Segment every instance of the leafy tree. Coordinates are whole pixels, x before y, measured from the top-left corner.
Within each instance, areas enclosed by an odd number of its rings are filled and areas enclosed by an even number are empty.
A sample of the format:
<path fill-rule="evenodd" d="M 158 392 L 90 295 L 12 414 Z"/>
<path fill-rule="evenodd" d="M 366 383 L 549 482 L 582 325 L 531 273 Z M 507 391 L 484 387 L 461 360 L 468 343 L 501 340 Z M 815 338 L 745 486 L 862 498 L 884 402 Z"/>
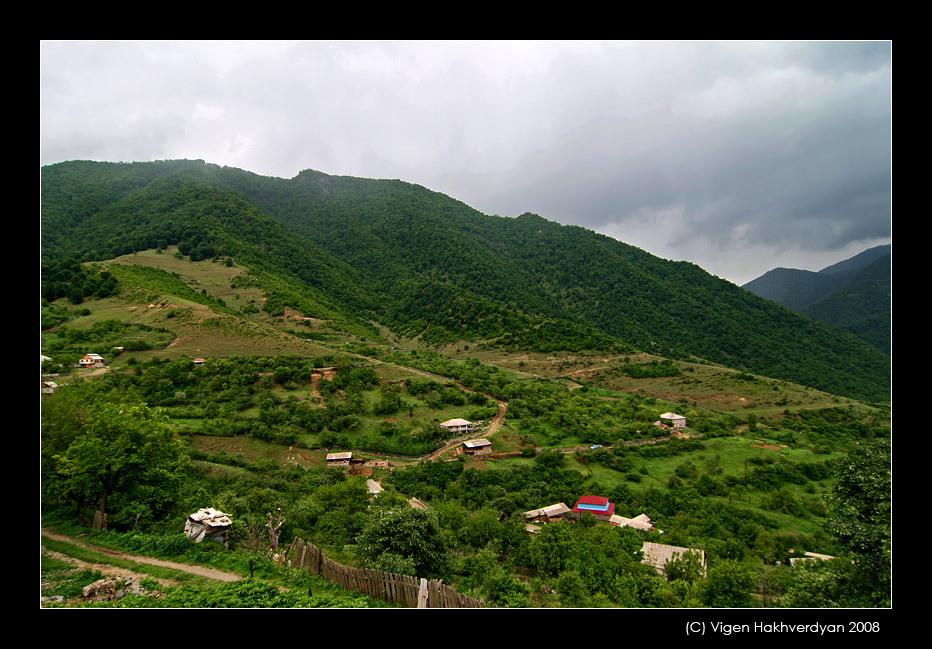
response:
<path fill-rule="evenodd" d="M 706 606 L 721 608 L 740 608 L 749 607 L 752 602 L 751 593 L 757 582 L 757 578 L 752 568 L 748 565 L 738 561 L 726 560 L 718 563 L 709 569 L 707 578 L 703 585 L 703 601 Z"/>
<path fill-rule="evenodd" d="M 564 607 L 585 607 L 589 602 L 589 592 L 584 581 L 577 571 L 569 570 L 561 573 L 557 580 L 557 590 L 560 595 L 561 605 Z"/>
<path fill-rule="evenodd" d="M 383 555 L 393 555 L 410 561 L 417 577 L 442 578 L 448 573 L 450 568 L 446 552 L 447 547 L 435 513 L 429 511 L 406 507 L 398 510 L 375 510 L 357 538 L 357 554 L 371 564 L 377 564 Z"/>
<path fill-rule="evenodd" d="M 128 524 L 138 518 L 158 520 L 168 514 L 176 498 L 189 461 L 182 444 L 173 438 L 166 415 L 162 411 L 150 408 L 133 394 L 112 391 L 99 396 L 90 403 L 74 404 L 72 415 L 76 421 L 65 425 L 69 430 L 64 435 L 73 437 L 67 447 L 53 457 L 63 495 L 88 503 L 94 503 L 116 523 Z M 50 419 L 45 422 L 52 426 L 62 425 L 63 421 Z M 48 436 L 56 437 L 55 431 L 49 431 Z"/>
<path fill-rule="evenodd" d="M 850 577 L 853 601 L 850 605 L 871 606 L 889 606 L 891 549 L 890 544 L 891 506 L 891 481 L 890 444 L 886 439 L 859 445 L 839 464 L 835 472 L 837 479 L 830 502 L 829 529 L 843 549 L 853 558 L 856 569 Z"/>

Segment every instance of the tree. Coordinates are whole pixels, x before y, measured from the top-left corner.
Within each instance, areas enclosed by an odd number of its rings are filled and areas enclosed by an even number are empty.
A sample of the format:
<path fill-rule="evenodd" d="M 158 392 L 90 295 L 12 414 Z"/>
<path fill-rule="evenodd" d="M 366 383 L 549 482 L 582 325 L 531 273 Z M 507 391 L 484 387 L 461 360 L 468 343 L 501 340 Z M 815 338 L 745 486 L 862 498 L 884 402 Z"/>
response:
<path fill-rule="evenodd" d="M 437 578 L 445 576 L 450 568 L 446 553 L 447 547 L 435 513 L 428 511 L 406 507 L 398 510 L 376 510 L 365 524 L 361 533 L 357 538 L 357 554 L 371 564 L 376 564 L 383 555 L 387 555 L 410 560 L 418 577 Z"/>
<path fill-rule="evenodd" d="M 279 537 L 281 533 L 281 529 L 285 522 L 280 506 L 277 510 L 277 516 L 275 519 L 271 513 L 267 513 L 267 521 L 266 526 L 269 531 L 270 545 L 272 553 L 275 554 L 278 552 Z"/>
<path fill-rule="evenodd" d="M 705 605 L 712 607 L 731 608 L 742 608 L 750 606 L 752 602 L 751 592 L 757 583 L 757 578 L 750 566 L 741 562 L 732 560 L 724 560 L 709 569 L 707 578 L 703 584 L 702 598 Z"/>
<path fill-rule="evenodd" d="M 589 592 L 584 581 L 577 571 L 569 570 L 561 573 L 556 582 L 557 590 L 560 596 L 561 607 L 585 607 L 589 602 Z"/>
<path fill-rule="evenodd" d="M 890 446 L 887 439 L 859 445 L 837 466 L 835 473 L 837 479 L 829 504 L 829 530 L 854 561 L 855 570 L 848 577 L 848 588 L 852 599 L 848 606 L 888 606 L 890 595 L 890 569 L 891 481 Z"/>
<path fill-rule="evenodd" d="M 72 430 L 73 439 L 64 450 L 53 457 L 63 493 L 87 503 L 96 502 L 98 511 L 119 523 L 128 523 L 142 518 L 159 519 L 169 512 L 178 494 L 189 459 L 182 444 L 173 438 L 166 415 L 160 410 L 150 408 L 134 395 L 112 391 L 101 393 L 92 403 L 85 403 L 74 409 L 73 416 L 77 421 L 77 430 Z"/>

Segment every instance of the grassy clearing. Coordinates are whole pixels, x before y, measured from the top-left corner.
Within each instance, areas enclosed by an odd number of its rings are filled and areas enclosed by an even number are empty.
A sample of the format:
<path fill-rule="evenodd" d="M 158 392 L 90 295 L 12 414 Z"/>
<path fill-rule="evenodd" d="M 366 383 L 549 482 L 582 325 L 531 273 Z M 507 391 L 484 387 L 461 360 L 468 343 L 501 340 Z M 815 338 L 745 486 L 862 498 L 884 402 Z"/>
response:
<path fill-rule="evenodd" d="M 754 412 L 762 417 L 776 416 L 788 408 L 820 408 L 847 405 L 869 409 L 858 402 L 776 379 L 756 376 L 715 365 L 676 361 L 675 365 L 681 369 L 681 374 L 673 377 L 645 378 L 631 378 L 620 371 L 627 363 L 637 364 L 663 360 L 659 357 L 643 353 L 622 355 L 590 354 L 545 354 L 525 353 L 503 354 L 486 350 L 472 353 L 452 347 L 448 350 L 451 356 L 462 359 L 472 355 L 489 364 L 509 369 L 522 375 L 549 378 L 563 378 L 576 384 L 605 389 L 616 393 L 651 396 L 659 399 L 741 416 Z"/>

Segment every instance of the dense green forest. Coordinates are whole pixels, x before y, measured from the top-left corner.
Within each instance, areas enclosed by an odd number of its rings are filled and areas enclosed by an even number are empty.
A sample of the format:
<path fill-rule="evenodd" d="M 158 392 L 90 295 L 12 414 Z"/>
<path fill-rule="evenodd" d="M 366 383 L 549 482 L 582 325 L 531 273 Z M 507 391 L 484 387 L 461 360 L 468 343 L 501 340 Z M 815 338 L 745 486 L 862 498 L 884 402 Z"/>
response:
<path fill-rule="evenodd" d="M 889 357 L 852 336 L 755 296 L 690 264 L 667 262 L 609 238 L 527 214 L 514 218 L 483 215 L 457 201 L 404 182 L 335 177 L 308 170 L 287 181 L 189 160 L 153 163 L 65 163 L 43 169 L 41 290 L 42 373 L 40 476 L 43 523 L 115 549 L 230 569 L 250 579 L 221 587 L 148 584 L 163 597 L 125 599 L 130 607 L 366 607 L 380 605 L 290 572 L 268 552 L 270 512 L 282 511 L 281 546 L 303 538 L 343 564 L 438 580 L 494 607 L 785 608 L 889 607 L 891 600 Z M 608 497 L 620 517 L 648 516 L 652 530 L 617 527 L 591 516 L 529 527 L 525 513 L 562 502 L 571 507 L 583 495 Z M 193 543 L 181 533 L 187 515 L 209 505 L 234 520 L 229 546 Z M 440 422 L 458 418 L 480 423 L 493 453 L 471 458 Z M 641 560 L 647 542 L 701 550 L 704 566 L 687 556 L 658 571 Z M 103 354 L 107 367 L 87 371 L 76 364 L 88 351 Z M 660 424 L 669 411 L 688 418 L 685 435 Z M 78 606 L 84 572 L 60 586 Z M 352 451 L 352 468 L 327 466 L 326 455 Z M 60 558 L 44 557 L 42 578 L 65 570 Z M 793 564 L 808 551 L 834 558 Z M 373 497 L 367 478 L 384 489 Z M 48 541 L 54 552 L 75 551 Z M 104 517 L 106 530 L 89 529 Z M 730 407 L 714 407 L 723 394 Z"/>
<path fill-rule="evenodd" d="M 515 332 L 515 317 L 556 320 L 598 331 L 626 345 L 671 358 L 694 357 L 863 399 L 886 401 L 889 390 L 889 356 L 851 335 L 798 315 L 685 262 L 668 262 L 613 239 L 578 227 L 557 225 L 531 213 L 514 218 L 484 215 L 444 195 L 405 182 L 336 177 L 308 170 L 287 181 L 194 161 L 150 163 L 63 163 L 43 169 L 42 254 L 47 263 L 69 256 L 85 261 L 172 245 L 193 259 L 221 255 L 248 266 L 274 291 L 270 306 L 287 303 L 311 316 L 379 321 L 408 335 L 421 334 L 431 343 L 501 337 Z M 597 346 L 611 343 L 586 333 Z"/>
<path fill-rule="evenodd" d="M 867 250 L 853 257 L 816 272 L 783 268 L 775 269 L 744 285 L 744 288 L 762 297 L 782 304 L 807 317 L 848 331 L 887 354 L 891 351 L 891 333 L 892 246 L 886 245 Z"/>

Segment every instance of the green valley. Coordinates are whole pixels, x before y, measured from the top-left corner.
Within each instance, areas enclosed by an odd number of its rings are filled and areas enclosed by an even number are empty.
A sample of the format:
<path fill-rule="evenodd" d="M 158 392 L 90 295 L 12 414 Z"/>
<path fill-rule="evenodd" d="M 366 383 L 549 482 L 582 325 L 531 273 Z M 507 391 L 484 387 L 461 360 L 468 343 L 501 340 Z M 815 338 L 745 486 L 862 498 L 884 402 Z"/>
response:
<path fill-rule="evenodd" d="M 336 177 L 308 170 L 287 181 L 191 160 L 124 164 L 73 162 L 43 168 L 41 486 L 43 524 L 125 551 L 221 567 L 253 581 L 210 594 L 211 586 L 146 583 L 164 595 L 165 606 L 352 607 L 385 605 L 294 572 L 269 553 L 272 512 L 282 511 L 279 543 L 311 542 L 339 564 L 441 581 L 465 596 L 495 607 L 757 608 L 888 607 L 890 602 L 890 356 L 845 331 L 816 322 L 684 263 L 669 262 L 595 233 L 526 214 L 514 219 L 484 215 L 453 199 L 407 183 Z M 228 544 L 194 543 L 182 534 L 187 516 L 209 506 L 233 520 Z M 542 522 L 529 514 L 560 502 L 571 508 L 585 495 L 609 501 L 616 521 L 579 509 L 564 521 Z M 687 555 L 658 570 L 646 563 L 647 543 L 691 549 L 704 557 L 701 569 Z M 81 606 L 74 586 L 61 584 L 70 595 L 56 606 Z M 639 515 L 650 519 L 648 530 L 620 524 Z M 136 598 L 128 606 L 158 606 L 158 598 Z M 81 365 L 89 352 L 104 357 L 100 364 Z M 487 440 L 480 454 L 463 442 Z M 303 592 L 279 596 L 272 585 Z M 47 558 L 49 574 L 62 568 Z"/>

